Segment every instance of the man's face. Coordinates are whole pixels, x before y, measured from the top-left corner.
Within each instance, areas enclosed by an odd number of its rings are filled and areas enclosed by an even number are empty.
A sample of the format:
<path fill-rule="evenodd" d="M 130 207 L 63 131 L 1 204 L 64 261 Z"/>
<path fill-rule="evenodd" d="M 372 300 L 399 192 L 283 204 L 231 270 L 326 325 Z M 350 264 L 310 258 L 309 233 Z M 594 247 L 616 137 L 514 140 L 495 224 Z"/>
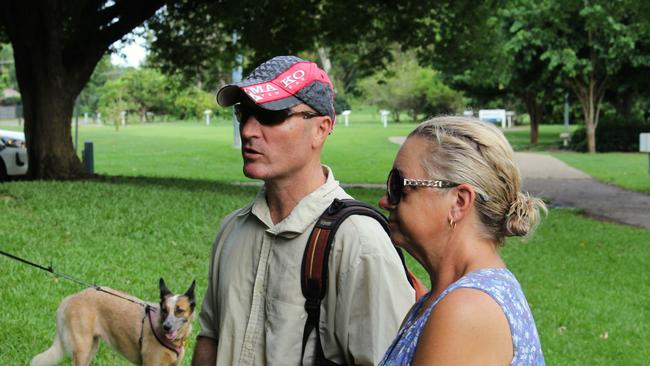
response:
<path fill-rule="evenodd" d="M 271 116 L 264 115 L 263 110 L 258 113 L 244 113 L 240 123 L 240 131 L 242 142 L 243 172 L 247 177 L 266 181 L 273 180 L 291 179 L 299 174 L 314 158 L 318 159 L 319 149 L 314 143 L 316 128 L 313 110 L 303 103 L 291 108 L 289 115 L 286 119 L 275 119 Z"/>

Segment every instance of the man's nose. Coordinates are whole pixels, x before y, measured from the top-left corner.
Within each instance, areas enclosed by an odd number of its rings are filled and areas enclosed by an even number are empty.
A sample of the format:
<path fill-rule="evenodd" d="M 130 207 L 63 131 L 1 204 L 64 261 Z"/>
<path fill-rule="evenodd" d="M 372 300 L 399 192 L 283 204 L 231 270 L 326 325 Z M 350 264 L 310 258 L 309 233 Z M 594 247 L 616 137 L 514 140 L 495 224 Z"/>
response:
<path fill-rule="evenodd" d="M 260 128 L 260 124 L 258 120 L 254 116 L 250 116 L 246 121 L 240 122 L 240 135 L 244 138 L 248 138 L 259 134 Z"/>

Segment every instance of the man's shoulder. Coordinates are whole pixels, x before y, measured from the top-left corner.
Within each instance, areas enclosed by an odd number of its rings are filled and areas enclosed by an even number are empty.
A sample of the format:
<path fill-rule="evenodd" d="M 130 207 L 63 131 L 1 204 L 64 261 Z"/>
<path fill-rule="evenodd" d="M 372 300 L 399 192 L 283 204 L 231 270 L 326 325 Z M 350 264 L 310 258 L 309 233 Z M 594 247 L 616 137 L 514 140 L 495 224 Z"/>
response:
<path fill-rule="evenodd" d="M 387 233 L 379 222 L 375 219 L 371 217 L 362 215 L 351 215 L 342 222 L 337 231 L 334 240 L 341 243 L 345 246 L 352 245 L 357 249 L 352 252 L 355 252 L 361 256 L 366 255 L 389 254 L 392 256 L 395 252 L 393 245 Z"/>
<path fill-rule="evenodd" d="M 250 203 L 246 205 L 231 212 L 225 216 L 221 222 L 220 231 L 222 231 L 229 225 L 234 221 L 238 219 L 245 219 L 248 214 L 250 213 L 254 202 L 250 202 Z"/>

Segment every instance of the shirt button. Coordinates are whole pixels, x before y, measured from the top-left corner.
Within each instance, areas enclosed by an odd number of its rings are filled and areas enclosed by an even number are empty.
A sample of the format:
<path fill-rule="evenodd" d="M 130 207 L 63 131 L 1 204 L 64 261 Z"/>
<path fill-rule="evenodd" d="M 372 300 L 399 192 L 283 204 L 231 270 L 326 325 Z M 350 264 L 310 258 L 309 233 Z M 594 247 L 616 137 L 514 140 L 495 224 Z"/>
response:
<path fill-rule="evenodd" d="M 253 347 L 254 346 L 250 343 L 248 343 L 245 345 L 246 349 L 251 350 Z"/>

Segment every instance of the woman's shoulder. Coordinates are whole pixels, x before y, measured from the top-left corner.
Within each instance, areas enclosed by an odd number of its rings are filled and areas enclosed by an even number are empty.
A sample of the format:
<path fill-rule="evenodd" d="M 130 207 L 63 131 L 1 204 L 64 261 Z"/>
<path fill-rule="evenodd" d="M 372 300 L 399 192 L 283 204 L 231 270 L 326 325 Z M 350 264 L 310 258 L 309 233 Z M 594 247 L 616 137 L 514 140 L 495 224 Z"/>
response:
<path fill-rule="evenodd" d="M 450 292 L 439 301 L 432 310 L 419 343 L 431 345 L 431 347 L 419 347 L 416 353 L 416 359 L 429 362 L 434 360 L 443 364 L 463 364 L 492 357 L 508 361 L 512 358 L 512 345 L 508 322 L 502 310 L 492 297 L 483 291 L 472 288 L 458 288 Z M 468 349 L 474 350 L 471 355 L 464 351 Z"/>

